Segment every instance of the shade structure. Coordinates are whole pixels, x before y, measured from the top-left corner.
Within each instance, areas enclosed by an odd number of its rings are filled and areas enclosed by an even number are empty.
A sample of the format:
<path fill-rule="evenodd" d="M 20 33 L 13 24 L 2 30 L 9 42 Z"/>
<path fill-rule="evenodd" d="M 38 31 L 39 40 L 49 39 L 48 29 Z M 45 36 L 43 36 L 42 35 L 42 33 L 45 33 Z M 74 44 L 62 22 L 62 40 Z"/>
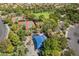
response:
<path fill-rule="evenodd" d="M 40 47 L 41 47 L 43 42 L 46 40 L 46 36 L 44 34 L 42 35 L 33 35 L 33 40 L 35 47 L 35 49 L 40 49 Z"/>

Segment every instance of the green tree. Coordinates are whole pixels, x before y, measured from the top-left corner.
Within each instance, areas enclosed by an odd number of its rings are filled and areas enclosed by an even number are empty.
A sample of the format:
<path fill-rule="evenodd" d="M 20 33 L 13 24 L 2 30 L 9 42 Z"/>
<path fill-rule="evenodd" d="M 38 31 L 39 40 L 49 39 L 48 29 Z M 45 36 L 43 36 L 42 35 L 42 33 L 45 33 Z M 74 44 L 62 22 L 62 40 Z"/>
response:
<path fill-rule="evenodd" d="M 14 48 L 9 39 L 6 39 L 0 42 L 0 52 L 3 53 L 8 53 L 9 54 L 13 53 L 14 49 Z"/>
<path fill-rule="evenodd" d="M 16 46 L 20 44 L 21 42 L 19 36 L 12 31 L 10 31 L 9 36 L 9 38 L 13 45 Z"/>
<path fill-rule="evenodd" d="M 26 34 L 26 30 L 24 30 L 20 29 L 17 33 L 17 34 L 21 39 L 22 40 Z"/>
<path fill-rule="evenodd" d="M 19 45 L 16 47 L 16 51 L 14 53 L 15 56 L 25 56 L 27 52 L 27 48 L 23 45 Z"/>
<path fill-rule="evenodd" d="M 60 39 L 61 43 L 60 43 L 62 50 L 66 48 L 67 48 L 67 39 L 65 37 L 61 37 Z"/>
<path fill-rule="evenodd" d="M 62 9 L 63 16 L 65 13 L 65 17 L 63 17 L 63 21 L 65 19 L 69 21 L 70 19 L 70 24 L 72 24 L 79 21 L 78 16 L 79 18 L 79 13 L 77 9 L 79 4 L 67 4 L 69 5 L 64 5 L 64 7 L 58 9 Z M 58 11 L 57 10 L 57 12 L 58 12 Z"/>
<path fill-rule="evenodd" d="M 45 19 L 44 15 L 40 15 L 39 18 L 40 21 L 44 21 Z"/>
<path fill-rule="evenodd" d="M 13 23 L 10 17 L 7 17 L 4 21 L 4 23 L 10 25 L 8 26 L 12 26 Z"/>
<path fill-rule="evenodd" d="M 8 12 L 2 12 L 1 15 L 4 15 L 2 16 L 8 15 Z"/>
<path fill-rule="evenodd" d="M 18 24 L 13 24 L 11 27 L 12 31 L 14 31 L 14 33 L 17 29 L 18 28 Z"/>
<path fill-rule="evenodd" d="M 44 23 L 43 27 L 42 25 L 42 30 L 45 32 L 47 32 L 48 28 L 49 29 L 55 30 L 57 28 L 58 22 L 59 17 L 55 14 L 54 13 L 50 13 L 49 15 L 49 19 L 45 19 L 45 21 L 43 21 Z"/>
<path fill-rule="evenodd" d="M 59 15 L 55 12 L 49 14 L 49 19 L 55 19 L 57 21 L 59 19 Z"/>
<path fill-rule="evenodd" d="M 47 19 L 46 21 L 45 19 L 43 26 L 42 27 L 42 31 L 47 32 L 49 30 L 47 29 L 55 30 L 58 24 L 58 23 L 59 22 L 54 19 Z"/>
<path fill-rule="evenodd" d="M 64 51 L 64 56 L 74 56 L 75 54 L 73 50 L 72 49 L 68 49 L 68 51 Z"/>
<path fill-rule="evenodd" d="M 54 37 L 56 38 L 52 38 L 48 39 L 44 42 L 42 51 L 42 55 L 49 56 L 57 56 L 61 55 L 61 54 L 60 41 L 59 42 L 58 38 Z"/>

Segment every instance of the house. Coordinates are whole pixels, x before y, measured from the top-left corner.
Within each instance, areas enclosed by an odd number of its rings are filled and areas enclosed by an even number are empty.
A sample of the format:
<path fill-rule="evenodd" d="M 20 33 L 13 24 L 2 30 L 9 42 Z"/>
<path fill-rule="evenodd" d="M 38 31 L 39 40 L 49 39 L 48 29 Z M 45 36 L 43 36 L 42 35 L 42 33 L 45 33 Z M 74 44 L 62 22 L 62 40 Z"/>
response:
<path fill-rule="evenodd" d="M 12 19 L 13 23 L 18 22 L 20 20 L 24 20 L 26 19 L 22 16 L 16 16 L 12 17 Z"/>
<path fill-rule="evenodd" d="M 20 16 L 16 16 L 18 17 L 13 17 L 12 19 L 13 23 L 17 22 L 19 27 L 21 27 L 25 26 L 26 31 L 27 30 L 31 28 L 35 27 L 35 26 L 34 22 L 27 19 L 24 18 L 26 17 Z"/>
<path fill-rule="evenodd" d="M 26 21 L 22 20 L 19 20 L 21 21 L 18 21 L 18 24 L 21 28 L 21 26 L 25 26 L 26 30 L 27 30 L 31 28 L 35 27 L 35 23 L 34 25 L 33 21 L 24 20 Z"/>

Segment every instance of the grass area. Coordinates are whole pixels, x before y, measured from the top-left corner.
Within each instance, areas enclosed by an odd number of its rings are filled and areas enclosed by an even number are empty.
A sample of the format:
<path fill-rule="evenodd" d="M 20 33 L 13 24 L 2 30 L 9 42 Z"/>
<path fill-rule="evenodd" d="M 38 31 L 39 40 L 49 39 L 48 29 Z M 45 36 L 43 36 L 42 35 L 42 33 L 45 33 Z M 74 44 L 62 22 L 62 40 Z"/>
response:
<path fill-rule="evenodd" d="M 44 15 L 45 18 L 49 18 L 49 13 L 47 12 L 42 12 L 40 13 L 34 13 L 32 14 L 36 15 L 37 19 L 40 15 Z"/>

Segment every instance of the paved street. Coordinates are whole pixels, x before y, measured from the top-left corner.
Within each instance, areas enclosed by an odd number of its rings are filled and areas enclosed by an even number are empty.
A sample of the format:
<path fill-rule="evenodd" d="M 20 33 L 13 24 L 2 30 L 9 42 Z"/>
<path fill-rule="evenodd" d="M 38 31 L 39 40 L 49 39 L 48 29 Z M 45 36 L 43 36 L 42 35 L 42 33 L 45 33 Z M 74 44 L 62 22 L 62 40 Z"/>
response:
<path fill-rule="evenodd" d="M 79 42 L 78 44 L 79 36 L 79 25 L 72 26 L 72 25 L 67 29 L 66 33 L 66 37 L 70 38 L 71 39 L 67 41 L 69 41 L 68 44 L 70 48 L 74 50 L 75 54 L 79 56 Z"/>
<path fill-rule="evenodd" d="M 5 36 L 6 38 L 7 32 L 6 30 L 7 30 L 5 26 L 1 20 L 0 18 L 0 41 L 4 39 Z"/>

